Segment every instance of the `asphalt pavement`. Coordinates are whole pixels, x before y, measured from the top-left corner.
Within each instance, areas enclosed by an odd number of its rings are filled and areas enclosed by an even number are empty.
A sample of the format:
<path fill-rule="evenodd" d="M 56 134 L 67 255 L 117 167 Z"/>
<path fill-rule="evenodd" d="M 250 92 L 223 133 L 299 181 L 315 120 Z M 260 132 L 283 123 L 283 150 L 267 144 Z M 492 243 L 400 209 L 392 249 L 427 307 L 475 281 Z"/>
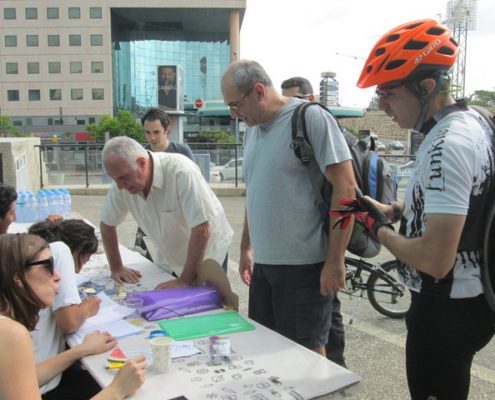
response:
<path fill-rule="evenodd" d="M 404 353 L 406 330 L 403 319 L 393 319 L 383 316 L 373 309 L 365 298 L 351 297 L 341 293 L 342 308 L 346 332 L 346 361 L 348 368 L 363 377 L 363 384 L 360 391 L 352 398 L 366 400 L 392 400 L 409 398 L 405 373 L 405 360 Z M 239 247 L 244 215 L 244 197 L 219 197 L 235 234 L 229 250 L 229 265 L 228 276 L 234 290 L 240 296 L 240 312 L 247 313 L 248 288 L 240 280 L 238 273 Z M 495 398 L 495 339 L 474 357 L 469 400 L 491 400 Z M 78 212 L 96 225 L 100 224 L 98 214 L 105 196 L 87 195 L 73 195 L 73 210 Z M 118 228 L 119 240 L 123 245 L 132 248 L 137 225 L 130 216 Z M 379 262 L 391 259 L 391 255 L 384 249 L 373 261 Z M 353 323 L 349 324 L 352 317 Z"/>

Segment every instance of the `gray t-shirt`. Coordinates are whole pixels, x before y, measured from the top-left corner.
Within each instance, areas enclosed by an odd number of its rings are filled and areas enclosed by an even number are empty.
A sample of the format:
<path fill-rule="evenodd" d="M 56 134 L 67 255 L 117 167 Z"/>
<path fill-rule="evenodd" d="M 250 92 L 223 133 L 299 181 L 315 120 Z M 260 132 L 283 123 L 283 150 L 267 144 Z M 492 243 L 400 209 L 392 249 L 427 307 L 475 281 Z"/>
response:
<path fill-rule="evenodd" d="M 291 119 L 295 108 L 302 100 L 291 99 L 270 121 L 247 129 L 245 136 L 244 161 L 244 175 L 247 187 L 246 202 L 250 239 L 256 263 L 279 265 L 296 265 L 322 262 L 326 257 L 327 239 L 322 230 L 322 221 L 319 214 L 317 201 L 310 179 L 316 182 L 316 187 L 322 187 L 326 166 L 351 159 L 350 151 L 334 119 L 319 107 L 311 107 L 307 109 L 306 116 L 308 132 L 317 163 L 312 162 L 309 166 L 303 165 L 289 146 L 292 140 L 291 127 Z"/>

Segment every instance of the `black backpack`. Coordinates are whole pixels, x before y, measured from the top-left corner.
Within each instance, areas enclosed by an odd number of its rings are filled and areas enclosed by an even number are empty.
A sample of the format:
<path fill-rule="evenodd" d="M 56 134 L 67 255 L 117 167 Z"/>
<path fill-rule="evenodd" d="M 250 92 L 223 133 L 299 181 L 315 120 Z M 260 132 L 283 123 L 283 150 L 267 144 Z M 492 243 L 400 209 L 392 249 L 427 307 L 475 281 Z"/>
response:
<path fill-rule="evenodd" d="M 343 134 L 352 156 L 352 162 L 356 181 L 361 192 L 383 203 L 389 203 L 396 199 L 397 185 L 393 180 L 392 171 L 387 162 L 376 153 L 374 146 L 374 140 L 371 138 L 371 146 L 367 141 L 360 140 L 339 125 L 339 129 Z M 296 107 L 292 117 L 292 138 L 291 147 L 304 165 L 308 165 L 314 158 L 314 152 L 308 136 L 305 114 L 308 107 L 313 106 L 319 106 L 331 115 L 331 111 L 322 104 L 314 102 L 305 102 Z M 376 237 L 365 229 L 361 223 L 356 220 L 353 231 L 347 250 L 358 256 L 367 258 L 376 256 L 381 249 L 381 245 Z M 332 186 L 325 178 L 323 188 L 313 188 L 315 195 L 319 202 L 320 213 L 324 223 L 324 229 L 328 234 L 329 226 L 329 215 Z"/>

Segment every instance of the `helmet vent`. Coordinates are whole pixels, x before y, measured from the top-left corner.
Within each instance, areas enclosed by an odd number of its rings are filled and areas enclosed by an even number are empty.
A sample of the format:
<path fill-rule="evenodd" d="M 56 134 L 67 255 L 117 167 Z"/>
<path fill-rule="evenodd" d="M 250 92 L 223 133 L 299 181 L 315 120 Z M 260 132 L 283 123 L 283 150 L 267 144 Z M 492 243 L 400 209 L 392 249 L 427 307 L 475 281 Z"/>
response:
<path fill-rule="evenodd" d="M 454 55 L 455 53 L 453 49 L 449 47 L 445 46 L 443 46 L 437 50 L 438 52 L 438 53 L 446 55 Z"/>
<path fill-rule="evenodd" d="M 418 50 L 422 49 L 427 46 L 428 43 L 423 41 L 410 40 L 404 47 L 405 50 Z"/>
<path fill-rule="evenodd" d="M 393 34 L 389 36 L 388 36 L 386 40 L 386 42 L 392 42 L 397 40 L 401 37 L 400 36 L 399 34 Z"/>
<path fill-rule="evenodd" d="M 394 60 L 387 64 L 385 68 L 385 70 L 393 70 L 400 67 L 401 66 L 406 63 L 407 60 L 403 60 L 399 59 L 398 60 Z"/>
<path fill-rule="evenodd" d="M 454 38 L 450 38 L 449 40 L 456 48 L 458 47 L 458 43 L 457 42 Z"/>
<path fill-rule="evenodd" d="M 439 27 L 433 27 L 429 29 L 428 29 L 426 33 L 431 35 L 438 36 L 442 35 L 445 31 L 446 30 Z"/>
<path fill-rule="evenodd" d="M 385 51 L 385 48 L 381 47 L 377 49 L 376 48 L 375 55 L 375 56 L 379 56 L 385 53 L 386 49 Z"/>
<path fill-rule="evenodd" d="M 423 24 L 422 20 L 421 22 L 415 23 L 407 26 L 403 29 L 409 30 L 413 29 L 422 24 Z"/>

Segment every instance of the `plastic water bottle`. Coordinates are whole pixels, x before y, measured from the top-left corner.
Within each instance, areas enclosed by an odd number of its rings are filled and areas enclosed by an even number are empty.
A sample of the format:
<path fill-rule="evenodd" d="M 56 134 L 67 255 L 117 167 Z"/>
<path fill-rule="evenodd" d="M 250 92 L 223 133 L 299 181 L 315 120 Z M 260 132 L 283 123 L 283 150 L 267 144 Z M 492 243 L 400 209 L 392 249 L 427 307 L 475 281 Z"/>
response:
<path fill-rule="evenodd" d="M 64 210 L 63 195 L 60 189 L 56 189 L 52 190 L 54 198 L 54 203 L 55 214 L 62 215 L 60 216 L 65 216 L 64 214 Z"/>
<path fill-rule="evenodd" d="M 62 195 L 64 210 L 64 218 L 71 218 L 72 214 L 72 204 L 71 195 L 69 190 L 65 188 L 61 189 L 60 189 L 63 195 Z"/>
<path fill-rule="evenodd" d="M 27 194 L 26 199 L 26 222 L 33 222 L 38 221 L 38 203 L 36 198 L 33 192 L 29 191 Z"/>
<path fill-rule="evenodd" d="M 46 192 L 44 190 L 40 190 L 39 192 L 38 190 L 38 199 L 39 219 L 43 221 L 46 219 L 49 214 L 48 200 Z"/>
<path fill-rule="evenodd" d="M 57 212 L 57 207 L 56 200 L 57 202 L 56 196 L 53 190 L 48 189 L 46 192 L 48 203 L 48 214 L 56 214 Z"/>
<path fill-rule="evenodd" d="M 18 193 L 18 195 L 16 203 L 16 221 L 19 222 L 26 222 L 26 196 L 24 191 L 22 191 Z"/>

